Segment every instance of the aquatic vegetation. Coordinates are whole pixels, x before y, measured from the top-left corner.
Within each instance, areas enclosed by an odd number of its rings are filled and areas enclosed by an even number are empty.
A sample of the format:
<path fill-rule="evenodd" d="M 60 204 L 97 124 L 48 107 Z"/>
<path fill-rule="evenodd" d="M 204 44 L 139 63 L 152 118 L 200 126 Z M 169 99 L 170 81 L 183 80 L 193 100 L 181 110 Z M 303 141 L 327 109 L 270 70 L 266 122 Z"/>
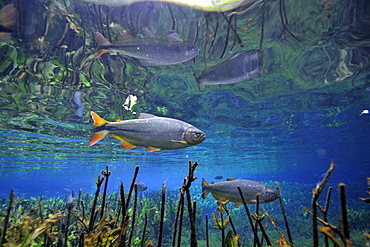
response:
<path fill-rule="evenodd" d="M 313 190 L 313 199 L 314 206 L 312 210 L 305 209 L 311 216 L 312 225 L 305 223 L 307 236 L 313 237 L 313 244 L 306 238 L 301 239 L 294 230 L 296 223 L 302 216 L 286 217 L 284 199 L 281 194 L 280 186 L 276 183 L 280 204 L 281 212 L 276 211 L 276 205 L 263 204 L 264 208 L 257 201 L 254 214 L 243 198 L 245 212 L 240 208 L 228 209 L 226 202 L 216 201 L 218 206 L 204 204 L 199 194 L 192 196 L 190 192 L 191 186 L 196 179 L 194 172 L 198 164 L 189 161 L 189 169 L 179 192 L 167 191 L 165 182 L 158 194 L 152 193 L 151 197 L 138 197 L 138 189 L 136 179 L 139 172 L 139 166 L 135 168 L 134 174 L 127 193 L 126 193 L 122 182 L 119 192 L 106 193 L 106 186 L 111 172 L 107 166 L 102 172 L 102 177 L 98 176 L 96 183 L 96 191 L 94 195 L 90 195 L 80 190 L 74 200 L 59 197 L 47 199 L 42 197 L 28 199 L 16 198 L 12 190 L 6 206 L 7 210 L 2 210 L 0 216 L 2 246 L 129 246 L 251 246 L 255 244 L 259 246 L 273 246 L 274 241 L 280 246 L 296 246 L 318 246 L 318 229 L 315 225 L 318 221 L 324 226 L 319 228 L 323 235 L 323 242 L 325 236 L 339 246 L 356 246 L 352 241 L 360 241 L 364 243 L 366 239 L 362 234 L 362 239 L 357 234 L 349 236 L 349 226 L 345 219 L 350 217 L 351 211 L 346 215 L 345 185 L 340 183 L 341 224 L 337 226 L 330 223 L 327 217 L 328 206 L 321 207 L 317 201 L 336 165 L 332 163 L 324 178 Z M 324 215 L 323 219 L 313 215 L 318 208 Z M 211 211 L 211 226 L 208 222 L 208 214 L 204 210 Z M 104 192 L 100 195 L 100 187 L 104 184 Z M 330 200 L 329 195 L 326 202 Z M 280 219 L 282 215 L 284 220 Z"/>

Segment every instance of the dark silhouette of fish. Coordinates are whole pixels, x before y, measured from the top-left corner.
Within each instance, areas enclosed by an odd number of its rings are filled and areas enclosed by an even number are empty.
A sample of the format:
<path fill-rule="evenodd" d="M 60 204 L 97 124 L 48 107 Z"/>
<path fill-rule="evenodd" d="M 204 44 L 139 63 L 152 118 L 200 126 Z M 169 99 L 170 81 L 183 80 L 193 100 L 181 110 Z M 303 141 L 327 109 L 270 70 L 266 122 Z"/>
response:
<path fill-rule="evenodd" d="M 137 190 L 140 192 L 147 190 L 147 188 L 148 188 L 146 184 L 142 182 L 138 182 L 136 183 L 137 185 Z"/>
<path fill-rule="evenodd" d="M 199 89 L 201 92 L 204 86 L 213 85 L 220 85 L 231 84 L 247 80 L 251 78 L 261 72 L 262 66 L 262 58 L 260 50 L 251 50 L 236 55 L 221 63 L 211 67 L 208 67 L 203 70 L 201 75 L 194 74 L 196 80 L 198 84 Z"/>
<path fill-rule="evenodd" d="M 124 148 L 128 150 L 138 146 L 148 147 L 148 151 L 168 150 L 184 148 L 199 144 L 200 143 L 205 140 L 206 136 L 202 131 L 188 123 L 176 119 L 160 117 L 145 113 L 140 113 L 139 119 L 125 120 L 126 121 L 109 122 L 103 119 L 94 112 L 90 112 L 94 122 L 93 127 L 95 127 L 93 131 L 94 133 L 89 142 L 90 147 L 109 134 L 113 134 L 116 139 L 121 141 Z"/>
<path fill-rule="evenodd" d="M 168 33 L 168 40 L 152 39 L 154 38 L 146 39 L 130 38 L 119 44 L 111 44 L 100 32 L 95 32 L 95 41 L 97 42 L 99 51 L 97 57 L 104 53 L 110 51 L 139 59 L 141 64 L 145 66 L 164 65 L 169 65 L 182 63 L 192 59 L 199 54 L 199 49 L 194 44 L 182 40 L 176 33 L 172 32 Z"/>
<path fill-rule="evenodd" d="M 209 192 L 217 199 L 224 201 L 230 201 L 235 203 L 235 207 L 240 206 L 242 202 L 237 186 L 240 186 L 245 200 L 247 204 L 256 204 L 256 194 L 259 193 L 259 203 L 266 203 L 271 202 L 277 199 L 278 195 L 276 191 L 270 187 L 261 183 L 254 181 L 241 179 L 229 178 L 225 181 L 211 184 L 208 184 L 205 179 L 202 179 L 202 198 L 205 199 Z"/>
<path fill-rule="evenodd" d="M 219 180 L 220 180 L 224 177 L 220 175 L 216 176 L 215 175 L 214 179 Z"/>

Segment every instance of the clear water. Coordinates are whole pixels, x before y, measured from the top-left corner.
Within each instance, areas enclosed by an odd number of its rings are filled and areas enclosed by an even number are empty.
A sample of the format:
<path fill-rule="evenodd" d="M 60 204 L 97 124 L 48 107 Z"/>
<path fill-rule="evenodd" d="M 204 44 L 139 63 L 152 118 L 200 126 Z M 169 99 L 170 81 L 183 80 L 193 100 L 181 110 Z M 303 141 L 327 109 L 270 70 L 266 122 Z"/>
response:
<path fill-rule="evenodd" d="M 126 7 L 111 8 L 75 1 L 51 1 L 35 0 L 36 5 L 24 0 L 18 0 L 16 6 L 19 12 L 17 29 L 13 32 L 13 41 L 0 44 L 1 59 L 0 102 L 0 196 L 7 199 L 10 189 L 15 188 L 15 195 L 27 198 L 45 195 L 49 198 L 66 194 L 66 189 L 94 193 L 97 176 L 108 166 L 112 173 L 108 187 L 110 192 L 117 191 L 120 183 L 130 184 L 135 166 L 140 167 L 137 180 L 147 183 L 149 192 L 159 191 L 164 180 L 168 189 L 177 191 L 188 171 L 188 160 L 200 162 L 195 174 L 198 178 L 194 183 L 194 196 L 201 201 L 201 177 L 211 182 L 215 176 L 244 178 L 270 184 L 274 181 L 295 184 L 287 188 L 285 196 L 301 211 L 300 199 L 309 202 L 311 191 L 329 167 L 333 159 L 337 165 L 328 183 L 337 191 L 337 183 L 346 183 L 349 208 L 366 205 L 357 198 L 366 197 L 367 178 L 370 174 L 370 115 L 363 111 L 369 109 L 370 9 L 367 0 L 351 1 L 284 1 L 288 20 L 285 31 L 279 9 L 279 1 L 268 1 L 263 8 L 262 4 L 241 6 L 237 11 L 248 10 L 231 20 L 244 46 L 239 46 L 224 16 L 216 12 L 208 13 L 185 6 L 171 4 L 174 23 L 166 3 L 139 3 Z M 184 149 L 149 152 L 139 147 L 132 150 L 124 150 L 118 141 L 109 136 L 92 147 L 87 147 L 92 131 L 90 110 L 97 111 L 106 120 L 137 118 L 137 113 L 144 112 L 180 119 L 192 124 L 205 132 L 207 137 L 203 143 Z M 193 41 L 201 50 L 195 60 L 177 65 L 144 67 L 134 58 L 104 54 L 100 59 L 93 59 L 96 49 L 92 35 L 95 30 L 110 35 L 113 42 L 121 29 L 107 28 L 107 23 L 117 23 L 137 37 L 143 39 L 142 27 L 148 27 L 157 37 L 164 39 L 175 23 L 175 31 L 185 40 Z M 245 50 L 259 49 L 263 9 L 265 14 L 263 43 L 264 67 L 263 73 L 247 81 L 223 86 L 210 86 L 199 92 L 193 74 L 201 72 L 206 65 L 211 66 Z M 138 95 L 138 104 L 130 111 L 123 110 L 122 105 L 129 94 Z M 77 90 L 82 90 L 81 100 L 83 107 L 82 115 L 76 114 L 78 107 L 72 97 Z M 368 223 L 357 227 L 362 231 L 370 227 Z M 9 2 L 0 1 L 2 7 Z"/>

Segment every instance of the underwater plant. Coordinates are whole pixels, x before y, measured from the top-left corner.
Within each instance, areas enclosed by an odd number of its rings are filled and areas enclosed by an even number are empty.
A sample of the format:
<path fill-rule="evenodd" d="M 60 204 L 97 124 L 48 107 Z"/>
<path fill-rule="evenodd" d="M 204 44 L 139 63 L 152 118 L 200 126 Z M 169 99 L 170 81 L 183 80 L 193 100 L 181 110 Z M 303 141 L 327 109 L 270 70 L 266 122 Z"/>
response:
<path fill-rule="evenodd" d="M 95 193 L 90 195 L 80 190 L 77 197 L 73 191 L 70 196 L 65 198 L 61 197 L 47 198 L 42 197 L 26 199 L 16 198 L 13 189 L 10 193 L 6 209 L 4 204 L 0 212 L 1 234 L 1 246 L 127 246 L 223 246 L 227 247 L 248 246 L 273 246 L 274 241 L 280 246 L 288 247 L 295 246 L 311 246 L 308 239 L 303 239 L 294 231 L 290 231 L 292 223 L 295 227 L 302 222 L 297 222 L 302 216 L 293 219 L 285 215 L 284 199 L 281 194 L 279 184 L 275 183 L 279 197 L 281 212 L 277 212 L 274 207 L 267 204 L 260 205 L 256 194 L 257 203 L 253 205 L 256 210 L 253 214 L 245 202 L 240 187 L 238 188 L 243 201 L 245 212 L 238 208 L 229 209 L 226 202 L 217 201 L 216 213 L 211 213 L 212 227 L 208 225 L 208 214 L 203 215 L 204 209 L 212 211 L 213 205 L 192 199 L 190 188 L 193 182 L 198 178 L 193 175 L 198 163 L 189 161 L 189 169 L 183 183 L 178 192 L 167 190 L 165 181 L 160 192 L 152 191 L 149 197 L 143 196 L 139 198 L 136 178 L 139 172 L 139 166 L 136 166 L 127 194 L 122 181 L 118 192 L 107 193 L 106 188 L 108 178 L 111 174 L 108 165 L 102 172 L 103 177 L 98 176 Z M 344 184 L 339 184 L 341 218 L 338 227 L 331 223 L 327 216 L 332 187 L 329 188 L 325 207 L 321 207 L 317 201 L 335 167 L 333 161 L 321 182 L 313 189 L 312 202 L 313 209 L 304 208 L 304 212 L 311 216 L 311 228 L 306 217 L 305 229 L 311 232 L 312 246 L 319 246 L 319 235 L 313 232 L 321 232 L 326 247 L 331 240 L 335 245 L 344 247 L 356 246 L 353 241 L 359 241 L 363 244 L 370 238 L 366 232 L 364 237 L 362 233 L 350 234 L 349 219 L 353 211 L 348 211 Z M 100 194 L 100 188 L 105 180 L 104 192 Z M 317 217 L 318 210 L 323 214 L 323 218 Z M 192 198 L 201 198 L 198 194 Z M 281 226 L 285 226 L 285 230 L 280 230 Z M 318 227 L 318 222 L 324 226 Z"/>

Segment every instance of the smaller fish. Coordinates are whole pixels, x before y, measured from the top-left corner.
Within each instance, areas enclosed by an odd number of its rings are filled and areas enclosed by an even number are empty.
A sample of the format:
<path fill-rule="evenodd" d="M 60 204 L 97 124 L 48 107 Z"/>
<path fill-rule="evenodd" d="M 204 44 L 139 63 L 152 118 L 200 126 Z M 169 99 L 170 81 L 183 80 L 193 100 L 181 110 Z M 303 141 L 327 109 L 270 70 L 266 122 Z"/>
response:
<path fill-rule="evenodd" d="M 140 192 L 147 190 L 147 188 L 148 188 L 146 184 L 142 182 L 138 182 L 136 183 L 137 187 L 137 190 Z"/>
<path fill-rule="evenodd" d="M 215 175 L 214 179 L 219 180 L 220 180 L 224 177 L 220 175 L 216 176 Z"/>
<path fill-rule="evenodd" d="M 255 181 L 240 179 L 231 178 L 227 178 L 227 181 L 220 182 L 211 184 L 208 184 L 205 179 L 202 179 L 202 198 L 205 199 L 209 192 L 217 199 L 223 201 L 229 201 L 234 202 L 234 207 L 241 206 L 242 202 L 237 186 L 241 188 L 244 198 L 247 204 L 256 204 L 256 195 L 259 194 L 259 203 L 266 203 L 271 202 L 277 199 L 278 195 L 276 191 L 270 187 L 261 183 Z"/>
<path fill-rule="evenodd" d="M 0 39 L 4 41 L 5 42 L 10 42 L 11 40 L 11 34 L 14 30 L 16 22 L 16 9 L 13 3 L 5 5 L 1 10 L 0 8 Z"/>
<path fill-rule="evenodd" d="M 75 194 L 74 190 L 72 190 L 70 195 L 67 197 L 65 201 L 66 203 L 67 208 L 70 207 L 72 207 L 74 204 L 75 198 Z"/>
<path fill-rule="evenodd" d="M 253 77 L 262 71 L 262 56 L 260 50 L 251 50 L 236 55 L 221 63 L 211 67 L 208 67 L 203 70 L 201 75 L 194 73 L 195 78 L 198 84 L 199 90 L 202 91 L 204 86 L 215 85 L 222 85 L 231 84 L 247 80 Z"/>
<path fill-rule="evenodd" d="M 369 110 L 364 110 L 359 114 L 360 116 L 365 114 L 369 114 Z"/>
<path fill-rule="evenodd" d="M 138 103 L 136 103 L 137 99 L 137 96 L 131 95 L 129 95 L 126 99 L 124 104 L 123 105 L 124 109 L 127 110 L 131 110 L 134 105 Z"/>

